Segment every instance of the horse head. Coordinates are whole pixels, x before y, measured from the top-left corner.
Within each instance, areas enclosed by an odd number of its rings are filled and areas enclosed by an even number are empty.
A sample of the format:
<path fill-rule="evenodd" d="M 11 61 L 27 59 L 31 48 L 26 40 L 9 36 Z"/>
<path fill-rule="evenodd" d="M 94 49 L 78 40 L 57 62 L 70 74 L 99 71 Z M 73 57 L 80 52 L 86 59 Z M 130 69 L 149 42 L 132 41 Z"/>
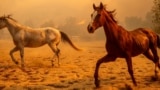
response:
<path fill-rule="evenodd" d="M 88 28 L 87 28 L 89 33 L 94 33 L 94 31 L 98 29 L 98 28 L 102 26 L 108 21 L 109 23 L 109 21 L 113 21 L 113 22 L 117 23 L 113 16 L 115 16 L 112 14 L 116 11 L 115 10 L 111 11 L 107 11 L 105 7 L 107 6 L 103 5 L 103 3 L 100 3 L 99 7 L 96 7 L 94 3 L 93 6 L 94 11 L 91 15 L 91 20 L 88 26 Z"/>
<path fill-rule="evenodd" d="M 5 28 L 7 24 L 6 23 L 6 19 L 8 18 L 12 18 L 10 16 L 12 15 L 6 15 L 8 16 L 3 15 L 5 16 L 1 16 L 0 19 L 0 29 L 1 29 Z"/>

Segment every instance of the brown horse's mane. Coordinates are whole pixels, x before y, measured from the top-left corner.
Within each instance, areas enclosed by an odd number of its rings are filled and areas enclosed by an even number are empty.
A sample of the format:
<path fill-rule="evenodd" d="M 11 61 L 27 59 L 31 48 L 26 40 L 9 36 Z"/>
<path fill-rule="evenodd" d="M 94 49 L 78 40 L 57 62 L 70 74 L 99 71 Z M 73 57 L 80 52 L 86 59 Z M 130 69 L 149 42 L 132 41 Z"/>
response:
<path fill-rule="evenodd" d="M 103 9 L 109 14 L 112 20 L 116 23 L 119 23 L 117 22 L 119 21 L 115 20 L 116 10 L 117 9 L 115 9 L 111 11 L 106 10 L 107 5 L 102 6 L 105 7 Z"/>
<path fill-rule="evenodd" d="M 111 10 L 113 11 L 108 11 L 109 14 L 112 20 L 116 23 L 118 23 L 117 19 L 116 21 L 115 18 L 116 13 L 114 12 L 117 10 Z M 105 11 L 106 11 L 106 10 L 105 9 Z"/>

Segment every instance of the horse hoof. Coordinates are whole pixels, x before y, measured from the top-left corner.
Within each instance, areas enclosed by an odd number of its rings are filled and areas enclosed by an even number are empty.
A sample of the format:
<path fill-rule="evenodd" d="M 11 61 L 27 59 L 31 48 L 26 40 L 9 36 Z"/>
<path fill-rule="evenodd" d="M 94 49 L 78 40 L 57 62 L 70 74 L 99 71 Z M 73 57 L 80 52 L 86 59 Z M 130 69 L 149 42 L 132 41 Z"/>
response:
<path fill-rule="evenodd" d="M 23 72 L 27 72 L 25 68 L 21 68 L 21 69 Z"/>
<path fill-rule="evenodd" d="M 53 67 L 54 67 L 54 64 L 50 65 Z"/>
<path fill-rule="evenodd" d="M 58 67 L 60 67 L 60 64 L 58 64 Z"/>
<path fill-rule="evenodd" d="M 100 86 L 100 80 L 96 80 L 95 83 L 96 88 L 99 88 Z"/>
<path fill-rule="evenodd" d="M 125 83 L 125 86 L 126 90 L 135 90 L 133 88 L 138 86 L 136 85 L 133 86 L 127 83 Z"/>
<path fill-rule="evenodd" d="M 15 63 L 17 66 L 19 64 L 16 60 Z"/>
<path fill-rule="evenodd" d="M 153 81 L 157 81 L 158 79 L 158 77 L 154 76 L 152 76 L 151 79 Z"/>

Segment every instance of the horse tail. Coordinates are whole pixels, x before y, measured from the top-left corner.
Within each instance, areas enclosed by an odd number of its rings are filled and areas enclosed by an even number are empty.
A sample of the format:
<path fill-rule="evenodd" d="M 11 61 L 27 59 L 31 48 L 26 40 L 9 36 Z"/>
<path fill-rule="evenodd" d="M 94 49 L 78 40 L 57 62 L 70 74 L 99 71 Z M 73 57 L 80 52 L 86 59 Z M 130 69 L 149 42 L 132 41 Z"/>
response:
<path fill-rule="evenodd" d="M 159 49 L 160 47 L 160 35 L 157 35 L 157 45 Z"/>
<path fill-rule="evenodd" d="M 75 46 L 71 40 L 66 33 L 65 33 L 61 31 L 60 32 L 62 39 L 63 42 L 68 42 L 75 50 L 79 51 L 83 50 Z"/>

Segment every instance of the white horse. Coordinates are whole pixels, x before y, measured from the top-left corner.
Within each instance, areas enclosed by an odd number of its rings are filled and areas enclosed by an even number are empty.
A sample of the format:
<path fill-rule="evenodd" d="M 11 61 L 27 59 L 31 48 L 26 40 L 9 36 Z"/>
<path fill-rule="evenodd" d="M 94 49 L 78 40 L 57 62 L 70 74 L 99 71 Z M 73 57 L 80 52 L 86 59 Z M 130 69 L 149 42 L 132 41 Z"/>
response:
<path fill-rule="evenodd" d="M 9 16 L 4 16 L 0 17 L 0 29 L 7 27 L 13 39 L 15 46 L 10 52 L 10 57 L 11 55 L 12 60 L 15 64 L 19 64 L 18 63 L 15 58 L 14 59 L 13 53 L 17 51 L 20 51 L 21 61 L 21 67 L 24 68 L 24 47 L 39 47 L 43 45 L 48 44 L 48 45 L 52 50 L 54 52 L 58 59 L 58 66 L 59 64 L 59 55 L 60 51 L 58 47 L 57 47 L 61 40 L 61 38 L 63 42 L 64 41 L 68 42 L 75 50 L 81 50 L 73 44 L 69 37 L 65 33 L 54 28 L 49 27 L 43 28 L 39 28 L 35 29 L 25 26 L 24 26 L 20 24 L 15 20 L 8 15 Z M 51 60 L 52 62 L 52 67 L 53 65 L 53 60 Z"/>

